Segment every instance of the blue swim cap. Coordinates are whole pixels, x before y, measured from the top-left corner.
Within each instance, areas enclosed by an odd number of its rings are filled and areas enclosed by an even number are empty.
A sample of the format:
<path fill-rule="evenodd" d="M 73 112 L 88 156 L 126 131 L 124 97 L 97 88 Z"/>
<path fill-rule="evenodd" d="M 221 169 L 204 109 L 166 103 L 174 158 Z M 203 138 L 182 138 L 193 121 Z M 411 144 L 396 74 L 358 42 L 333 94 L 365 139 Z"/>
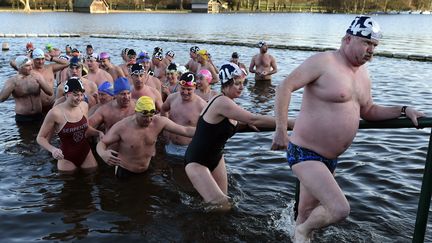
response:
<path fill-rule="evenodd" d="M 114 94 L 114 92 L 112 84 L 109 82 L 107 81 L 103 83 L 98 87 L 98 91 L 101 92 L 105 93 L 111 96 L 115 95 Z"/>
<path fill-rule="evenodd" d="M 131 91 L 131 88 L 128 79 L 124 77 L 118 77 L 114 82 L 114 95 L 118 95 L 121 92 L 125 90 Z"/>

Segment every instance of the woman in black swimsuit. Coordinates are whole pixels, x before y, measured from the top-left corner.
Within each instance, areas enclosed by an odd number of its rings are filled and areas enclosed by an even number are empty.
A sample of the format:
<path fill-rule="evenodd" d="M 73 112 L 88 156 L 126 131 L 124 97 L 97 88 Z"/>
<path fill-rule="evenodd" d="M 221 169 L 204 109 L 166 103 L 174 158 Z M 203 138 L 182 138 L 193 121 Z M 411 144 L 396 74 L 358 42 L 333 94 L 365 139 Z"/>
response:
<path fill-rule="evenodd" d="M 227 186 L 228 188 L 227 175 L 223 153 L 226 141 L 235 134 L 239 122 L 253 126 L 275 128 L 275 122 L 273 117 L 253 114 L 245 110 L 236 104 L 233 100 L 240 97 L 243 87 L 243 82 L 240 78 L 242 74 L 240 68 L 234 63 L 223 64 L 219 72 L 219 77 L 221 81 L 222 94 L 212 98 L 201 114 L 198 121 L 195 134 L 186 152 L 185 156 L 186 172 L 193 185 L 207 203 L 216 204 L 228 205 Z"/>

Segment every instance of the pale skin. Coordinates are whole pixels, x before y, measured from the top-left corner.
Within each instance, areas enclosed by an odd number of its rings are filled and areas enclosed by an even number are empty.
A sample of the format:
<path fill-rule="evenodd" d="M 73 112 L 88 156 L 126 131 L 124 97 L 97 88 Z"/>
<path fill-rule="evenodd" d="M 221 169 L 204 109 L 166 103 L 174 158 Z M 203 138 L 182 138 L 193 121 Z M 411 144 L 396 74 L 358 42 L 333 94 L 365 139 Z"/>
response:
<path fill-rule="evenodd" d="M 42 75 L 49 86 L 54 92 L 55 80 L 54 74 L 68 66 L 68 61 L 57 57 L 51 56 L 47 53 L 45 53 L 45 58 L 33 59 L 33 71 L 38 73 Z M 47 111 L 51 108 L 54 103 L 55 97 L 54 95 L 49 95 L 44 92 L 40 94 L 43 108 Z M 52 57 L 53 64 L 45 65 L 45 60 L 50 61 Z"/>
<path fill-rule="evenodd" d="M 132 74 L 131 77 L 134 87 L 134 88 L 131 93 L 133 99 L 138 99 L 142 96 L 148 96 L 152 98 L 155 103 L 156 107 L 156 109 L 160 111 L 163 103 L 161 93 L 156 89 L 147 85 L 149 81 L 150 77 L 150 75 L 143 73 L 139 74 Z"/>
<path fill-rule="evenodd" d="M 45 92 L 48 95 L 53 95 L 53 91 L 50 86 L 45 80 L 43 76 L 36 72 L 32 72 L 32 65 L 33 64 L 29 63 L 18 69 L 18 74 L 6 80 L 4 85 L 0 93 L 0 102 L 3 102 L 8 99 L 11 94 L 15 101 L 15 114 L 26 115 L 40 114 L 42 111 L 41 95 L 41 91 Z"/>
<path fill-rule="evenodd" d="M 203 109 L 206 105 L 206 102 L 194 93 L 196 87 L 181 86 L 180 91 L 169 95 L 167 99 L 163 104 L 162 109 L 162 114 L 169 112 L 168 118 L 179 125 L 196 127 L 197 122 L 200 114 Z M 188 145 L 192 139 L 189 137 L 182 136 L 172 133 L 168 133 L 168 138 L 171 143 L 178 145 Z"/>
<path fill-rule="evenodd" d="M 211 105 L 203 117 L 205 121 L 212 124 L 217 124 L 227 117 L 234 125 L 239 122 L 255 127 L 264 127 L 275 128 L 275 121 L 273 117 L 260 115 L 251 113 L 238 106 L 234 101 L 234 99 L 239 97 L 243 89 L 243 82 L 239 82 L 235 81 L 232 85 L 223 88 L 222 93 L 223 91 L 224 96 L 218 97 Z M 206 167 L 197 162 L 193 162 L 186 165 L 185 170 L 194 187 L 203 198 L 206 203 L 221 205 L 228 210 L 229 206 L 227 192 L 228 194 L 228 189 L 227 174 L 223 155 L 217 166 L 212 172 Z M 293 126 L 292 122 L 289 126 Z"/>
<path fill-rule="evenodd" d="M 147 170 L 152 157 L 156 154 L 156 150 L 155 146 L 159 133 L 164 130 L 184 136 L 192 137 L 196 129 L 193 127 L 185 127 L 177 124 L 168 119 L 168 118 L 157 115 L 145 115 L 142 113 L 136 112 L 134 115 L 127 117 L 115 124 L 97 145 L 97 152 L 108 165 L 122 167 L 134 173 L 140 173 Z M 118 151 L 116 151 L 106 148 L 114 144 L 118 144 Z"/>
<path fill-rule="evenodd" d="M 241 68 L 245 70 L 247 72 L 248 72 L 247 69 L 246 65 L 238 60 L 240 59 L 238 58 L 231 58 L 230 62 L 231 60 L 231 62 L 236 64 Z M 247 76 L 247 73 L 246 74 Z"/>
<path fill-rule="evenodd" d="M 94 82 L 95 82 L 98 87 L 103 83 L 106 81 L 113 83 L 113 79 L 111 75 L 107 72 L 104 70 L 99 68 L 99 63 L 93 58 L 91 58 L 86 60 L 86 63 L 89 69 L 89 71 L 87 75 L 85 77 L 90 80 Z"/>
<path fill-rule="evenodd" d="M 114 97 L 106 93 L 102 92 L 98 92 L 98 103 L 90 108 L 88 114 L 89 116 L 93 115 L 96 110 L 103 105 L 113 100 Z"/>
<path fill-rule="evenodd" d="M 57 165 L 58 170 L 62 172 L 72 172 L 78 169 L 74 163 L 64 158 L 62 150 L 54 146 L 50 142 L 52 133 L 58 133 L 63 128 L 67 121 L 65 117 L 66 116 L 69 122 L 77 122 L 81 120 L 83 115 L 87 118 L 88 105 L 84 102 L 82 102 L 84 94 L 78 90 L 76 92 L 70 92 L 66 94 L 66 101 L 61 104 L 54 107 L 50 110 L 46 116 L 37 136 L 37 140 L 38 144 L 51 153 L 53 158 L 58 160 Z M 88 154 L 80 168 L 86 170 L 92 170 L 97 167 L 97 163 L 90 149 Z M 86 132 L 86 137 L 95 136 L 103 137 L 103 133 L 89 126 Z"/>
<path fill-rule="evenodd" d="M 204 78 L 206 77 L 202 77 L 197 80 L 197 88 L 195 91 L 196 95 L 197 95 L 203 99 L 207 102 L 213 97 L 217 95 L 218 93 L 217 91 L 213 90 L 210 89 L 210 85 L 206 79 Z"/>
<path fill-rule="evenodd" d="M 197 60 L 197 54 L 193 52 L 190 52 L 190 56 L 191 58 L 185 66 L 190 72 L 197 73 L 200 65 Z"/>
<path fill-rule="evenodd" d="M 164 83 L 164 85 L 162 85 L 162 92 L 163 100 L 166 100 L 167 96 L 172 93 L 177 92 L 179 87 L 178 82 L 178 72 L 174 71 L 167 71 L 166 74 L 166 79 Z"/>
<path fill-rule="evenodd" d="M 156 58 L 153 58 L 152 60 L 153 66 L 154 76 L 160 80 L 164 80 L 165 76 L 165 71 L 167 67 L 162 61 Z"/>
<path fill-rule="evenodd" d="M 120 77 L 126 77 L 125 73 L 124 73 L 122 68 L 111 63 L 110 59 L 109 58 L 105 58 L 100 61 L 100 67 L 111 75 L 113 81 Z"/>
<path fill-rule="evenodd" d="M 197 73 L 198 72 L 201 70 L 206 69 L 212 74 L 212 83 L 216 83 L 219 82 L 219 77 L 218 73 L 216 69 L 212 63 L 211 63 L 202 56 L 200 55 L 198 55 L 198 62 L 199 64 Z"/>
<path fill-rule="evenodd" d="M 374 104 L 371 94 L 371 83 L 365 63 L 371 59 L 378 42 L 377 40 L 369 39 L 348 35 L 343 38 L 341 48 L 337 51 L 314 54 L 293 71 L 281 84 L 278 88 L 276 98 L 276 130 L 273 140 L 272 149 L 286 149 L 289 141 L 299 146 L 312 150 L 325 157 L 331 159 L 337 158 L 341 154 L 350 146 L 356 134 L 360 118 L 370 121 L 375 121 L 396 118 L 401 115 L 401 106 L 386 107 Z M 349 204 L 341 189 L 324 163 L 317 161 L 304 161 L 293 165 L 292 170 L 300 181 L 300 196 L 299 211 L 295 233 L 295 242 L 306 242 L 313 229 L 321 228 L 344 219 L 348 216 L 350 209 Z M 288 137 L 286 123 L 291 93 L 303 87 L 304 91 L 301 107 L 292 136 Z M 418 125 L 417 119 L 425 114 L 409 107 L 406 111 L 407 117 L 411 119 L 414 125 Z"/>
<path fill-rule="evenodd" d="M 99 107 L 93 115 L 89 119 L 89 124 L 93 127 L 97 128 L 101 125 L 104 124 L 106 134 L 110 128 L 117 122 L 128 116 L 133 115 L 135 111 L 135 101 L 131 100 L 131 96 L 130 91 L 124 90 L 115 96 L 115 99 L 108 103 Z"/>
<path fill-rule="evenodd" d="M 89 107 L 93 107 L 97 104 L 98 96 L 98 92 L 97 87 L 95 83 L 85 78 L 81 77 L 80 80 L 81 80 L 85 90 L 85 93 L 87 97 Z M 58 86 L 57 91 L 56 98 L 57 96 L 56 104 L 63 102 L 65 100 L 64 93 L 64 87 L 65 81 Z M 76 67 L 72 67 L 72 69 L 74 68 Z"/>
<path fill-rule="evenodd" d="M 266 80 L 271 81 L 271 75 L 275 74 L 277 71 L 277 66 L 276 61 L 274 57 L 267 53 L 268 48 L 266 44 L 260 48 L 260 53 L 252 57 L 252 59 L 249 68 L 249 72 L 251 73 L 255 73 L 255 80 L 257 81 L 261 81 Z"/>

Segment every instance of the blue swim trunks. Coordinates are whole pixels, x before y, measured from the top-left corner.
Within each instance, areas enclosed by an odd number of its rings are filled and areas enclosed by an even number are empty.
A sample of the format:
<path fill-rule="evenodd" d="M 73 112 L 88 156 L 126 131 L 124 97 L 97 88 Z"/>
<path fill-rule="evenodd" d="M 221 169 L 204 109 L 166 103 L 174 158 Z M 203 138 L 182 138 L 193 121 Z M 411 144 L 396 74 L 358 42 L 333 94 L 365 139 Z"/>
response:
<path fill-rule="evenodd" d="M 335 170 L 337 165 L 337 159 L 328 159 L 313 151 L 296 145 L 290 142 L 288 146 L 287 153 L 287 157 L 288 163 L 291 167 L 294 165 L 303 161 L 311 160 L 323 162 L 330 171 L 332 174 Z"/>

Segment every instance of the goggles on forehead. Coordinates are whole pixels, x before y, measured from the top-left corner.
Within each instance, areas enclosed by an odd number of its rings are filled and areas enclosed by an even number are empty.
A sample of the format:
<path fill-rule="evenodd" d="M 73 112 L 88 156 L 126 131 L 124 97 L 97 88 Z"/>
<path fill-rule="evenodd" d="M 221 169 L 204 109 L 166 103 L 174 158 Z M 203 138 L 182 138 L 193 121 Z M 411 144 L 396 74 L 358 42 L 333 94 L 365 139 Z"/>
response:
<path fill-rule="evenodd" d="M 131 71 L 131 75 L 138 75 L 146 73 L 145 72 L 145 70 L 143 69 L 139 70 L 137 70 Z"/>
<path fill-rule="evenodd" d="M 196 86 L 196 81 L 193 80 L 191 81 L 180 80 L 179 83 L 181 86 Z"/>

